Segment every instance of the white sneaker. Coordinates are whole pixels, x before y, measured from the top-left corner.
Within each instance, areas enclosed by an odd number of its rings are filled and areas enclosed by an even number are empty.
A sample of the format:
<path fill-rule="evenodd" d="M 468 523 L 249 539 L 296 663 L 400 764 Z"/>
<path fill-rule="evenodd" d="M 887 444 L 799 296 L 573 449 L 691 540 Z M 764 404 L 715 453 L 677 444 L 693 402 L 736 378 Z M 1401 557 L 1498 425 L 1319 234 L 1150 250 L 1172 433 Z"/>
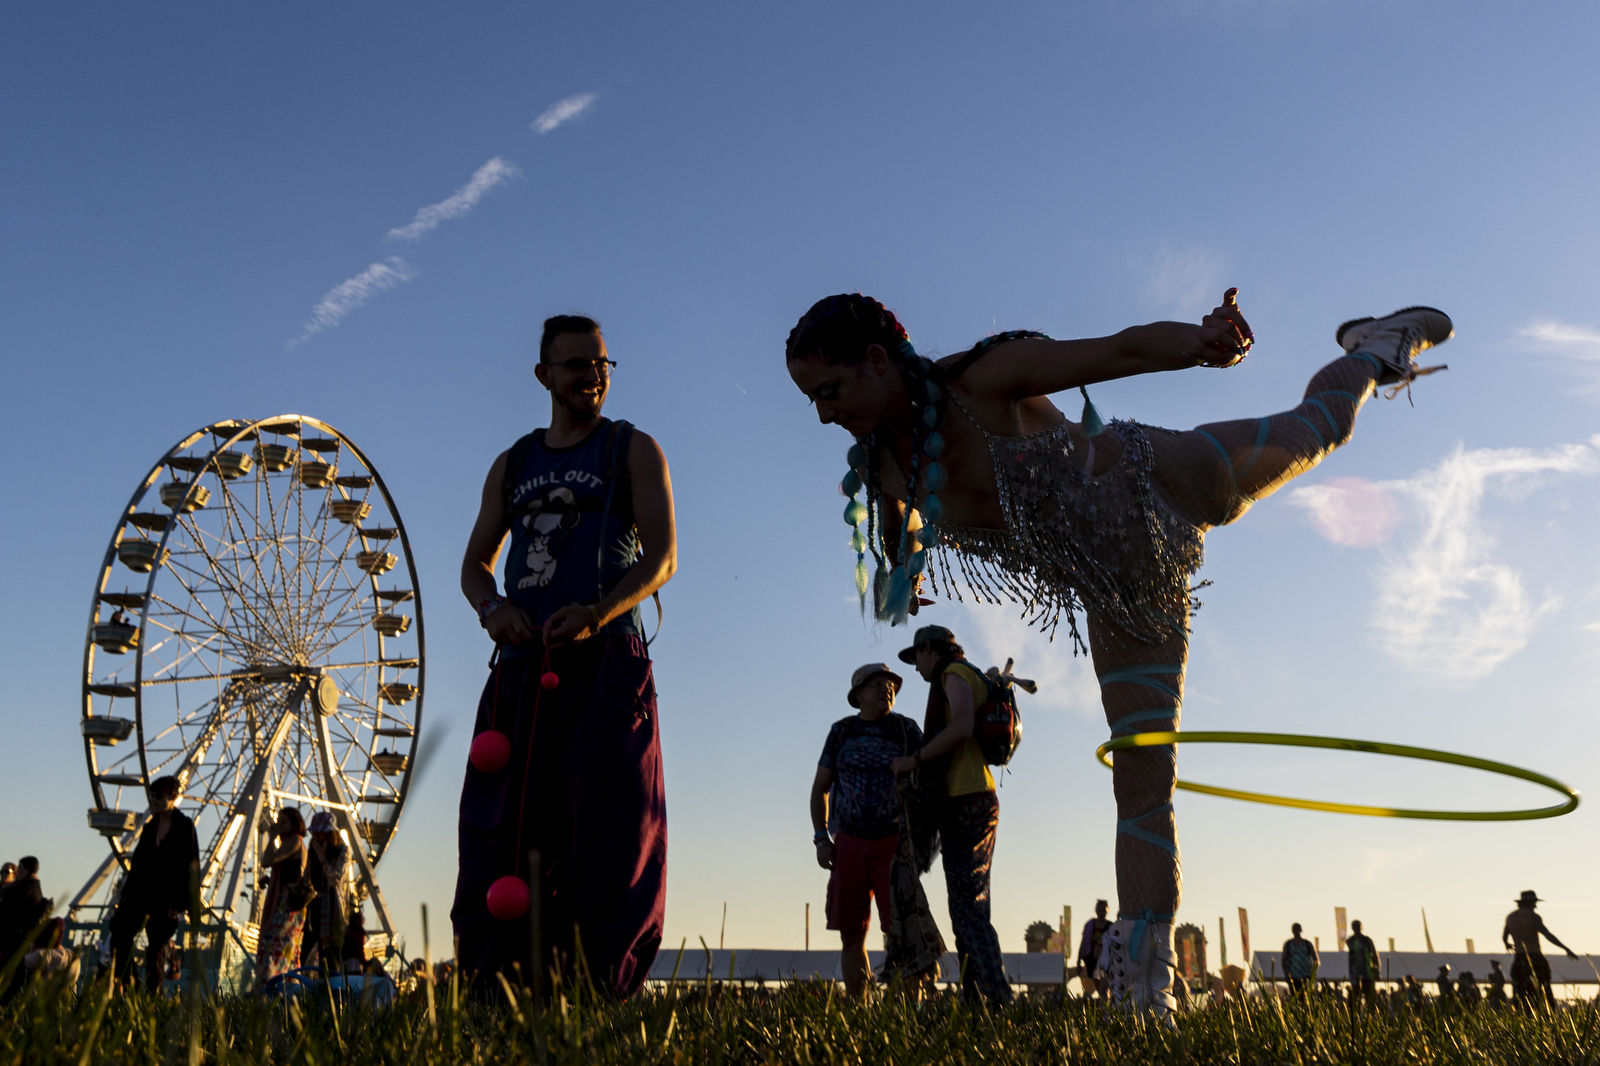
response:
<path fill-rule="evenodd" d="M 1430 307 L 1415 306 L 1403 309 L 1383 318 L 1357 318 L 1341 324 L 1336 332 L 1336 340 L 1348 354 L 1368 354 L 1382 362 L 1389 372 L 1379 376 L 1378 385 L 1405 385 L 1420 376 L 1447 369 L 1447 365 L 1424 368 L 1418 367 L 1416 357 L 1422 352 L 1453 337 L 1453 324 L 1446 313 Z"/>
<path fill-rule="evenodd" d="M 1173 923 L 1119 918 L 1105 934 L 1099 967 L 1106 971 L 1111 1001 L 1134 1009 L 1148 1010 L 1158 1018 L 1169 1021 L 1176 1007 L 1172 986 L 1175 958 L 1172 946 Z"/>

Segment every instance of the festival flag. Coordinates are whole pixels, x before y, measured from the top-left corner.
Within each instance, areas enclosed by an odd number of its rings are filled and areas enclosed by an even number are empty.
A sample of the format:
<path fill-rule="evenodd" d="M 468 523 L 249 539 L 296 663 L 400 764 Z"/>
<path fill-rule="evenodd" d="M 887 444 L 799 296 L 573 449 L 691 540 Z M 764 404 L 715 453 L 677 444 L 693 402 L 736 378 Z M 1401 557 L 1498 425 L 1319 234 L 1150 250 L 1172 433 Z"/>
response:
<path fill-rule="evenodd" d="M 1224 968 L 1228 965 L 1227 960 L 1227 952 L 1224 919 L 1219 916 L 1218 920 L 1220 959 L 1220 966 Z"/>
<path fill-rule="evenodd" d="M 1343 906 L 1334 908 L 1338 949 L 1341 953 L 1346 951 L 1347 935 L 1347 909 Z"/>
<path fill-rule="evenodd" d="M 1250 964 L 1251 956 L 1247 913 L 1245 908 L 1238 907 L 1240 946 L 1243 964 L 1248 968 Z"/>
<path fill-rule="evenodd" d="M 1429 953 L 1433 953 L 1434 949 L 1432 944 L 1427 922 L 1425 908 L 1421 908 L 1421 912 L 1426 948 Z"/>

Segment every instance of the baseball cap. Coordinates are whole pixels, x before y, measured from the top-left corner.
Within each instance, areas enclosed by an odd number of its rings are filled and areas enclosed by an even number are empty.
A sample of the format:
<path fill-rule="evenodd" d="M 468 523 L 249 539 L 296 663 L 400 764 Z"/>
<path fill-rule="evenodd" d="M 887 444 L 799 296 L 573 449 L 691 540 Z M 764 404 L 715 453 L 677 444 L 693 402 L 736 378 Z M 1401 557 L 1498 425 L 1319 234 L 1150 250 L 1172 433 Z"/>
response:
<path fill-rule="evenodd" d="M 945 627 L 937 625 L 928 625 L 920 628 L 915 632 L 912 646 L 901 651 L 898 655 L 900 661 L 907 664 L 914 665 L 916 647 L 927 642 L 936 641 L 955 643 L 956 639 L 952 631 Z"/>

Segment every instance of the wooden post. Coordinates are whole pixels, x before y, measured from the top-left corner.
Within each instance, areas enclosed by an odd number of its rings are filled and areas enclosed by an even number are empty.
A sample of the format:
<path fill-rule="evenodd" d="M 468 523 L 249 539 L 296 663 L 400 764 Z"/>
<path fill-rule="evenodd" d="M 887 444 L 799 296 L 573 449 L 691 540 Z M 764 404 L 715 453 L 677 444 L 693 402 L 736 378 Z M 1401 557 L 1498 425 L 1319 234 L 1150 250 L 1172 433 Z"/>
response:
<path fill-rule="evenodd" d="M 719 950 L 725 949 L 725 941 L 726 921 L 728 904 L 725 900 L 723 910 L 721 928 L 719 935 Z"/>
<path fill-rule="evenodd" d="M 809 951 L 809 927 L 810 905 L 808 901 L 805 905 L 805 950 Z"/>

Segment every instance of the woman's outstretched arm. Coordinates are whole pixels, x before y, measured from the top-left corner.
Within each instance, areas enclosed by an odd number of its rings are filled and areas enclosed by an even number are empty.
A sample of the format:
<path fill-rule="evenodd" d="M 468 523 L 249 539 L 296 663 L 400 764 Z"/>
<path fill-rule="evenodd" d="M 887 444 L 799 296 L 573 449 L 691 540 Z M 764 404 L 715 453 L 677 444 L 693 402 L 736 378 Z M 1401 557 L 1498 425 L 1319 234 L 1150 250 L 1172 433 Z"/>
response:
<path fill-rule="evenodd" d="M 1086 385 L 1141 374 L 1184 369 L 1199 365 L 1229 367 L 1244 357 L 1254 337 L 1235 301 L 1237 289 L 1228 289 L 1223 302 L 1198 325 L 1165 321 L 1129 328 L 1108 337 L 1067 341 L 1019 339 L 1003 343 L 972 365 L 960 380 L 963 387 L 973 393 L 1017 400 L 1059 392 Z"/>

